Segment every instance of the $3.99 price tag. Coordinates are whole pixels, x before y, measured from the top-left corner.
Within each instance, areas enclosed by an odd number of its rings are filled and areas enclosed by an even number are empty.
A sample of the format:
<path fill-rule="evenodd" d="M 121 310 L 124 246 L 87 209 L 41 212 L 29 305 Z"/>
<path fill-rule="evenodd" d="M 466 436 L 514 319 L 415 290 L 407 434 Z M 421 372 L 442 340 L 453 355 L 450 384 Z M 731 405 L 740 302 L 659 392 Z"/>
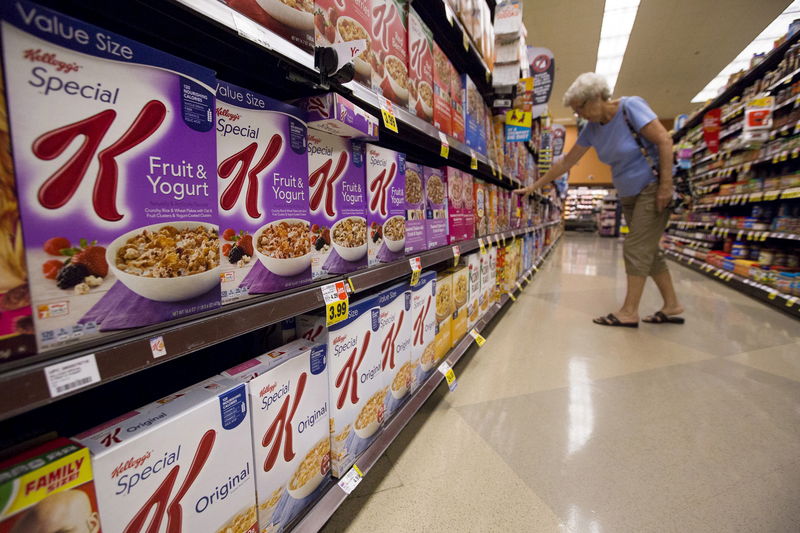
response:
<path fill-rule="evenodd" d="M 347 318 L 349 310 L 349 299 L 346 290 L 344 281 L 338 281 L 321 287 L 323 297 L 326 307 L 326 325 L 330 326 L 339 322 Z"/>
<path fill-rule="evenodd" d="M 421 268 L 421 260 L 419 256 L 408 259 L 412 270 L 410 285 L 415 287 L 418 283 L 420 278 Z"/>
<path fill-rule="evenodd" d="M 451 392 L 455 390 L 457 386 L 457 382 L 455 374 L 451 366 L 446 362 L 448 361 L 443 361 L 438 368 L 438 371 L 444 375 L 448 386 Z"/>
<path fill-rule="evenodd" d="M 393 107 L 392 102 L 385 98 L 381 96 L 380 99 L 381 111 L 383 119 L 384 126 L 388 129 L 396 133 L 398 133 L 397 123 L 396 118 L 393 112 Z"/>

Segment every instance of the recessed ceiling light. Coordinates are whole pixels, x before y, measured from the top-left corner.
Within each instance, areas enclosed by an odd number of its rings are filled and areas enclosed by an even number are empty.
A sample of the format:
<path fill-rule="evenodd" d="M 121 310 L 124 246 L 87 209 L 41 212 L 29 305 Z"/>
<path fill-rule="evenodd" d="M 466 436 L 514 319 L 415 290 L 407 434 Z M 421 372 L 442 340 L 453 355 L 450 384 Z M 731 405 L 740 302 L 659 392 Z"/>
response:
<path fill-rule="evenodd" d="M 607 79 L 610 88 L 613 93 L 638 9 L 641 0 L 606 0 L 596 63 L 595 72 L 603 76 Z"/>

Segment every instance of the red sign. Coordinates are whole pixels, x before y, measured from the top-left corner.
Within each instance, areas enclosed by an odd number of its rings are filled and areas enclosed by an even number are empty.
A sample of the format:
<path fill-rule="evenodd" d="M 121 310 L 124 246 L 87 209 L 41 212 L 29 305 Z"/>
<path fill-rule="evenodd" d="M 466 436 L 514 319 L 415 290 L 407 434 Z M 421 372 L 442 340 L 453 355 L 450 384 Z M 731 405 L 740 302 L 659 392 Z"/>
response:
<path fill-rule="evenodd" d="M 708 150 L 712 153 L 718 153 L 719 149 L 719 138 L 721 118 L 721 108 L 717 108 L 707 112 L 704 116 L 703 121 L 703 131 L 704 137 Z"/>

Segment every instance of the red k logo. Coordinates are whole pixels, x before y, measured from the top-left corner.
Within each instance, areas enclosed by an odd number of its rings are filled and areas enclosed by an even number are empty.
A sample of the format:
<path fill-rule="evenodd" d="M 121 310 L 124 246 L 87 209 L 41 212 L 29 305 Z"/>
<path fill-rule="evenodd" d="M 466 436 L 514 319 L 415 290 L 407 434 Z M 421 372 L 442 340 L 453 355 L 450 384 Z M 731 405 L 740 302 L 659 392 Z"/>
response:
<path fill-rule="evenodd" d="M 344 406 L 349 389 L 351 403 L 355 405 L 359 402 L 358 391 L 358 370 L 364 358 L 370 341 L 371 331 L 367 331 L 365 335 L 361 351 L 356 360 L 357 346 L 353 351 L 345 363 L 342 369 L 338 375 L 335 383 L 336 387 L 341 389 L 339 395 L 337 402 L 337 408 L 340 409 Z"/>
<path fill-rule="evenodd" d="M 245 206 L 247 214 L 252 218 L 260 218 L 261 215 L 258 208 L 259 192 L 259 174 L 263 173 L 275 160 L 280 152 L 283 145 L 283 139 L 277 132 L 271 138 L 263 154 L 256 164 L 250 168 L 258 149 L 258 143 L 254 142 L 239 152 L 227 158 L 218 165 L 218 173 L 220 178 L 227 179 L 233 175 L 234 170 L 238 165 L 238 170 L 220 197 L 220 207 L 226 211 L 232 209 L 240 197 L 246 178 L 247 188 L 245 195 Z"/>
<path fill-rule="evenodd" d="M 303 394 L 307 379 L 307 375 L 304 371 L 298 380 L 293 401 L 291 393 L 287 395 L 278 414 L 263 436 L 261 444 L 263 448 L 271 447 L 263 466 L 265 472 L 269 472 L 275 464 L 282 448 L 285 462 L 289 462 L 296 456 L 293 448 L 293 435 L 292 420 L 296 412 Z"/>
<path fill-rule="evenodd" d="M 309 185 L 313 190 L 310 201 L 310 208 L 312 212 L 317 212 L 324 199 L 325 209 L 325 214 L 332 219 L 336 214 L 334 207 L 334 184 L 341 178 L 349 160 L 347 152 L 341 152 L 335 169 L 331 173 L 331 168 L 333 163 L 333 159 L 328 159 L 317 169 L 312 172 L 309 177 Z"/>
<path fill-rule="evenodd" d="M 106 447 L 112 446 L 112 444 L 122 442 L 118 436 L 121 430 L 121 427 L 115 427 L 111 432 L 107 434 L 101 439 L 101 443 Z"/>
<path fill-rule="evenodd" d="M 324 329 L 325 326 L 319 325 L 315 328 L 313 328 L 305 332 L 301 337 L 314 343 Z"/>
<path fill-rule="evenodd" d="M 387 188 L 393 182 L 396 170 L 396 165 L 393 161 L 388 170 L 384 168 L 379 174 L 370 184 L 370 190 L 373 194 L 370 204 L 370 209 L 373 213 L 379 211 L 382 216 L 386 216 L 388 212 Z"/>
<path fill-rule="evenodd" d="M 382 346 L 383 359 L 382 360 L 382 370 L 387 370 L 387 362 L 389 369 L 395 369 L 395 347 L 396 341 L 404 320 L 405 311 L 401 310 L 397 321 L 393 323 L 389 331 L 383 341 Z"/>
<path fill-rule="evenodd" d="M 372 10 L 373 18 L 373 38 L 381 43 L 384 50 L 389 50 L 389 27 L 398 15 L 397 10 L 392 0 L 384 0 L 384 2 L 377 2 Z"/>
<path fill-rule="evenodd" d="M 427 301 L 424 311 L 418 315 L 414 323 L 413 328 L 413 345 L 422 345 L 424 340 L 424 326 L 426 318 L 430 309 L 432 299 L 429 295 Z"/>
<path fill-rule="evenodd" d="M 330 112 L 327 104 L 327 100 L 316 96 L 309 98 L 308 105 L 307 107 L 308 111 L 315 111 L 319 113 L 322 117 L 326 118 L 330 118 Z"/>

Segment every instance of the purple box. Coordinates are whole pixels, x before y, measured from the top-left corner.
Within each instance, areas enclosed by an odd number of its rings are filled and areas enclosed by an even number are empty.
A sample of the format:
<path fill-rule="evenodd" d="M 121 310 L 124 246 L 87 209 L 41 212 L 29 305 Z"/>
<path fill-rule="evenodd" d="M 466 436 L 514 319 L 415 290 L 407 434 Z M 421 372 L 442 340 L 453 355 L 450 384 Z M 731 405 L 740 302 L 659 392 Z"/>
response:
<path fill-rule="evenodd" d="M 405 254 L 411 254 L 427 250 L 428 246 L 426 231 L 426 212 L 424 182 L 424 166 L 414 163 L 407 163 L 405 176 L 406 220 L 406 231 Z"/>
<path fill-rule="evenodd" d="M 366 144 L 367 165 L 366 172 L 368 209 L 367 214 L 368 240 L 368 262 L 370 266 L 380 263 L 392 262 L 404 257 L 405 245 L 405 154 L 397 152 L 372 144 Z"/>
<path fill-rule="evenodd" d="M 308 204 L 308 158 L 306 154 L 306 126 L 299 118 L 302 110 L 220 80 L 217 86 L 217 139 L 219 200 L 222 293 L 223 304 L 243 299 L 251 295 L 277 292 L 298 287 L 311 282 L 311 240 Z"/>
<path fill-rule="evenodd" d="M 445 173 L 448 201 L 447 205 L 448 211 L 448 231 L 450 244 L 462 241 L 468 238 L 466 211 L 465 203 L 464 199 L 466 194 L 469 194 L 471 200 L 472 193 L 471 180 L 465 180 L 463 172 L 452 167 L 445 167 Z M 469 191 L 465 190 L 466 184 L 469 184 Z"/>
<path fill-rule="evenodd" d="M 316 278 L 328 275 L 349 273 L 367 266 L 367 231 L 366 212 L 367 204 L 364 144 L 331 134 L 309 130 L 308 139 L 308 149 L 311 229 L 312 233 L 312 276 Z"/>
<path fill-rule="evenodd" d="M 429 249 L 443 246 L 448 244 L 448 225 L 447 190 L 442 168 L 423 167 L 426 203 L 426 236 Z"/>
<path fill-rule="evenodd" d="M 15 170 L 38 347 L 42 351 L 94 338 L 105 332 L 150 325 L 219 307 L 220 299 L 214 117 L 214 72 L 30 2 L 22 0 L 0 5 L 3 22 L 2 45 Z"/>
<path fill-rule="evenodd" d="M 306 111 L 308 127 L 339 136 L 364 140 L 378 140 L 379 124 L 378 119 L 342 96 L 334 92 L 298 100 L 296 104 Z"/>

